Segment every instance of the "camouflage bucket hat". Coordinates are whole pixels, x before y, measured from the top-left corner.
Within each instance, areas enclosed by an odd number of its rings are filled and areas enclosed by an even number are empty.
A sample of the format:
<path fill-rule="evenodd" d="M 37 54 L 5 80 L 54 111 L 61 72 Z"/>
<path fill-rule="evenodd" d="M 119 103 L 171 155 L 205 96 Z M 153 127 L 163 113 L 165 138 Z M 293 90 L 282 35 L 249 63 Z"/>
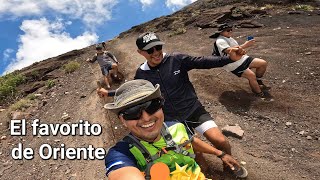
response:
<path fill-rule="evenodd" d="M 121 85 L 116 91 L 114 98 L 114 102 L 112 103 L 108 103 L 104 105 L 104 108 L 107 109 L 116 114 L 119 114 L 119 112 L 130 107 L 146 102 L 150 100 L 155 99 L 161 97 L 160 85 L 158 84 L 155 86 L 150 82 L 146 80 L 138 79 L 140 80 L 135 80 L 129 81 Z"/>

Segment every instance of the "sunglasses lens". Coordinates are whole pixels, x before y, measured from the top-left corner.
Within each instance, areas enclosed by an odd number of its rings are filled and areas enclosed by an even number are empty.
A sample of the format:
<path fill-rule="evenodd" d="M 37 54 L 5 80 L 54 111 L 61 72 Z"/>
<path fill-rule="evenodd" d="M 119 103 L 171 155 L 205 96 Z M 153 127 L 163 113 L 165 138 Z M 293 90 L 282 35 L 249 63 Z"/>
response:
<path fill-rule="evenodd" d="M 146 112 L 151 115 L 152 114 L 153 114 L 159 110 L 162 106 L 163 105 L 163 101 L 160 99 L 156 99 L 152 100 L 150 105 L 147 107 L 145 109 Z"/>
<path fill-rule="evenodd" d="M 151 48 L 147 50 L 146 50 L 148 54 L 152 54 L 154 52 L 154 48 L 153 47 Z"/>
<path fill-rule="evenodd" d="M 127 109 L 119 113 L 125 120 L 136 120 L 140 119 L 140 118 L 142 114 L 142 110 L 144 110 L 149 114 L 151 115 L 158 111 L 162 106 L 163 105 L 163 101 L 160 99 L 155 99 L 144 103 Z"/>
<path fill-rule="evenodd" d="M 162 45 L 156 45 L 156 46 L 149 48 L 151 49 L 146 50 L 148 54 L 152 54 L 154 52 L 154 48 L 155 49 L 158 51 L 162 50 Z"/>
<path fill-rule="evenodd" d="M 159 45 L 155 46 L 155 49 L 158 51 L 162 50 L 162 45 Z"/>

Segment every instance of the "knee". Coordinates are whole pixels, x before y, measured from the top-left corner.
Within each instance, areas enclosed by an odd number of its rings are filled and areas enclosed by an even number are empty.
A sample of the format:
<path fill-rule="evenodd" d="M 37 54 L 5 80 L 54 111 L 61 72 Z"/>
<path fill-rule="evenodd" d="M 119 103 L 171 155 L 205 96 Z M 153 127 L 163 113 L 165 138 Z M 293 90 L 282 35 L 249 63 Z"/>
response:
<path fill-rule="evenodd" d="M 267 67 L 268 63 L 268 62 L 263 59 L 260 59 L 259 57 L 258 61 L 260 65 L 260 67 Z"/>
<path fill-rule="evenodd" d="M 113 68 L 117 68 L 119 66 L 117 64 L 113 64 L 112 67 Z"/>
<path fill-rule="evenodd" d="M 249 71 L 248 73 L 247 71 L 246 77 L 249 81 L 254 80 L 256 80 L 256 75 L 253 71 Z"/>
<path fill-rule="evenodd" d="M 267 67 L 268 63 L 268 62 L 262 59 L 263 63 L 262 64 L 263 67 Z"/>

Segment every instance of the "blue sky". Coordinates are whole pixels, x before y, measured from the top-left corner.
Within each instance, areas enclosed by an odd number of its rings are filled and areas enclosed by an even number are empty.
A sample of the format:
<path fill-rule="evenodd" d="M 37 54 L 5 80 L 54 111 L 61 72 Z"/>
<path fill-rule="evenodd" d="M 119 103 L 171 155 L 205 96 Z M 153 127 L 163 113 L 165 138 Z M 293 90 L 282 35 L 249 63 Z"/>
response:
<path fill-rule="evenodd" d="M 163 15 L 167 15 L 197 0 L 1 0 L 0 9 L 0 76 L 13 71 L 30 65 L 36 62 L 76 49 L 83 48 L 96 43 L 114 38 L 120 33 L 129 29 L 133 26 L 137 25 Z"/>

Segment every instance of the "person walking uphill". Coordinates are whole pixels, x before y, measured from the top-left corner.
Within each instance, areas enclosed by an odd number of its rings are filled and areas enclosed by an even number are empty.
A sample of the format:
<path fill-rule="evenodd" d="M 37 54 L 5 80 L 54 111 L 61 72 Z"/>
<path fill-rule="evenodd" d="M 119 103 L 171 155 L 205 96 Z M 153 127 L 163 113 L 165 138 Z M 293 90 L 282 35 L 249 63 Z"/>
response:
<path fill-rule="evenodd" d="M 101 69 L 102 75 L 103 73 L 105 83 L 107 88 L 110 89 L 110 85 L 109 81 L 110 75 L 109 71 L 113 69 L 114 77 L 117 77 L 118 73 L 118 63 L 119 63 L 116 57 L 111 53 L 107 51 L 103 51 L 103 46 L 102 44 L 98 44 L 96 47 L 96 54 L 92 59 L 88 59 L 85 61 L 94 63 L 92 62 L 98 61 L 98 63 Z"/>
<path fill-rule="evenodd" d="M 189 138 L 186 128 L 183 124 L 176 122 L 170 122 L 164 123 L 164 115 L 162 110 L 163 104 L 163 99 L 161 95 L 160 88 L 158 84 L 154 86 L 148 81 L 139 79 L 126 82 L 117 89 L 114 98 L 114 102 L 106 104 L 104 107 L 117 115 L 130 132 L 130 134 L 126 136 L 114 146 L 110 148 L 105 158 L 106 173 L 109 180 L 142 180 L 147 179 L 160 180 L 165 180 L 169 179 L 176 180 L 186 179 L 199 180 L 204 180 L 205 177 L 201 170 L 200 166 L 194 161 L 194 150 L 205 153 L 216 155 L 233 170 L 242 169 L 242 177 L 247 176 L 247 171 L 231 156 L 215 148 L 195 137 Z"/>
<path fill-rule="evenodd" d="M 254 58 L 244 54 L 239 56 L 238 60 L 223 67 L 226 70 L 231 72 L 239 77 L 243 77 L 248 79 L 251 89 L 256 96 L 263 98 L 265 98 L 265 93 L 260 89 L 268 89 L 268 87 L 262 82 L 262 78 L 265 73 L 267 67 L 267 63 L 265 60 L 258 58 Z M 255 43 L 255 40 L 253 39 L 247 41 L 243 44 L 239 46 L 238 42 L 232 38 L 233 26 L 230 24 L 223 24 L 218 27 L 218 31 L 217 31 L 209 38 L 217 38 L 214 44 L 213 53 L 220 56 L 228 56 L 234 54 L 236 50 L 240 47 L 245 49 L 251 46 Z M 256 69 L 255 72 L 251 69 Z"/>

